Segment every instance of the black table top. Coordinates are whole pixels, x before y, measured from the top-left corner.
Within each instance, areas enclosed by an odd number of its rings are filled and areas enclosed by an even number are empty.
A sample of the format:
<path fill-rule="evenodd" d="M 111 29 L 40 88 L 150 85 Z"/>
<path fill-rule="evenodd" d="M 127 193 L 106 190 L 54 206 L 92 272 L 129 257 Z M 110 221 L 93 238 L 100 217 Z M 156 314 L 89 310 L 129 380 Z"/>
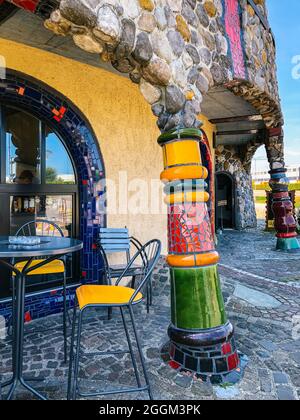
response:
<path fill-rule="evenodd" d="M 9 244 L 9 236 L 0 236 L 0 258 L 13 258 L 11 257 L 20 258 L 35 257 L 62 255 L 75 252 L 80 250 L 84 247 L 82 241 L 76 239 L 59 237 L 41 237 L 41 244 L 31 246 L 25 245 L 13 245 Z"/>

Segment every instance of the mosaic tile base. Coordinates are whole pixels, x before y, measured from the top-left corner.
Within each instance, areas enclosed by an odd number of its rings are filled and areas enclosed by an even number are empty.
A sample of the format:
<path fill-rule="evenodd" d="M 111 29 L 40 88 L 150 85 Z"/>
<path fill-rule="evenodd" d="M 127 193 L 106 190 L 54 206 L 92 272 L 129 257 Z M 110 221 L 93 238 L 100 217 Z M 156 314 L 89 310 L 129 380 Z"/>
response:
<path fill-rule="evenodd" d="M 193 375 L 194 378 L 205 382 L 209 382 L 214 385 L 227 383 L 234 384 L 238 382 L 242 379 L 245 367 L 247 366 L 248 358 L 244 355 L 239 353 L 236 349 L 234 338 L 227 342 L 210 347 L 194 348 L 183 347 L 173 342 L 169 342 L 164 345 L 161 350 L 161 356 L 165 363 L 179 372 Z"/>

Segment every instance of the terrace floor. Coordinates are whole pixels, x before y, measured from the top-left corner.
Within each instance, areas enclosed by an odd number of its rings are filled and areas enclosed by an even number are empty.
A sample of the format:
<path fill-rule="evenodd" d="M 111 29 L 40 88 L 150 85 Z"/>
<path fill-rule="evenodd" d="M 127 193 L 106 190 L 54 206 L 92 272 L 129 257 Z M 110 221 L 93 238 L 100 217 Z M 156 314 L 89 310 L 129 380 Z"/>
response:
<path fill-rule="evenodd" d="M 257 399 L 291 400 L 300 398 L 300 262 L 299 255 L 278 253 L 273 250 L 275 245 L 274 235 L 257 230 L 245 232 L 229 231 L 220 236 L 218 248 L 221 255 L 220 271 L 228 315 L 235 327 L 237 344 L 240 351 L 247 355 L 249 359 L 244 378 L 238 385 L 226 387 L 215 387 L 174 371 L 163 363 L 160 357 L 160 348 L 167 340 L 166 332 L 169 321 L 169 292 L 168 271 L 162 261 L 156 269 L 154 277 L 154 304 L 148 316 L 144 306 L 136 307 L 137 322 L 146 358 L 155 399 L 165 400 L 170 399 Z M 63 362 L 63 343 L 61 333 L 61 316 L 53 316 L 46 319 L 34 321 L 26 325 L 25 354 L 25 372 L 30 376 L 46 378 L 44 382 L 33 384 L 51 399 L 66 399 L 67 368 Z M 134 384 L 134 378 L 129 356 L 108 356 L 104 358 L 84 359 L 80 371 L 81 384 L 83 391 Z M 83 339 L 85 348 L 90 350 L 119 349 L 126 342 L 119 315 L 115 312 L 112 320 L 108 322 L 103 313 L 92 312 L 86 320 Z M 11 349 L 8 342 L 0 341 L 0 377 L 7 379 L 11 370 Z M 115 399 L 143 399 L 148 397 L 145 393 L 111 397 Z M 20 388 L 17 395 L 18 399 L 28 399 L 32 397 Z"/>

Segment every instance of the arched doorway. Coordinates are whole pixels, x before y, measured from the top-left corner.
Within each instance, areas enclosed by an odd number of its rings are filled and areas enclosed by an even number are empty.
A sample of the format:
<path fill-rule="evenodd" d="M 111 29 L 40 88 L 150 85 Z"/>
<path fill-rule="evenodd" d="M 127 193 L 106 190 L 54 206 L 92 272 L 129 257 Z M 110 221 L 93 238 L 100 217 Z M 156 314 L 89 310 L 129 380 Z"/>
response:
<path fill-rule="evenodd" d="M 216 230 L 222 229 L 235 229 L 236 227 L 235 195 L 235 183 L 233 178 L 231 174 L 226 172 L 217 172 L 216 175 Z"/>
<path fill-rule="evenodd" d="M 60 224 L 65 234 L 79 238 L 84 241 L 84 249 L 76 269 L 73 265 L 70 275 L 70 286 L 81 281 L 93 282 L 98 280 L 102 264 L 94 245 L 98 237 L 100 227 L 106 226 L 106 215 L 97 213 L 97 202 L 104 200 L 105 176 L 104 165 L 97 138 L 85 117 L 81 113 L 67 98 L 41 82 L 18 72 L 7 70 L 5 79 L 1 79 L 0 96 L 0 125 L 1 155 L 0 190 L 0 212 L 2 220 L 7 220 L 0 228 L 3 234 L 14 234 L 19 226 L 29 218 L 40 218 L 51 219 Z M 61 297 L 55 293 L 54 285 L 37 297 L 31 298 L 28 307 L 32 317 L 39 317 L 60 311 Z M 9 282 L 2 279 L 0 294 L 0 313 L 6 315 L 4 298 L 9 297 Z M 39 305 L 35 300 L 43 300 L 43 305 Z"/>

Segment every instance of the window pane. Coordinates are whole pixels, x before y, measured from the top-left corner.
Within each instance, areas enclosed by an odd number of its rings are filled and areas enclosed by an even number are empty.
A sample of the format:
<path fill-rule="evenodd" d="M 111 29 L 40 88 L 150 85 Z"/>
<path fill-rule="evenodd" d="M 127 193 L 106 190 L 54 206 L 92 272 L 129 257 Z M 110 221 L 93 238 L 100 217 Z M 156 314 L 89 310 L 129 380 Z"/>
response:
<path fill-rule="evenodd" d="M 36 196 L 12 196 L 10 205 L 11 211 L 11 234 L 14 235 L 25 223 L 33 222 L 37 219 L 52 221 L 60 227 L 65 237 L 69 237 L 72 236 L 73 211 L 72 206 L 72 195 L 40 195 Z M 50 226 L 43 226 L 43 224 L 38 224 L 35 226 L 31 227 L 31 231 L 22 232 L 26 235 L 55 236 L 60 236 L 59 232 L 57 232 Z"/>
<path fill-rule="evenodd" d="M 63 144 L 56 134 L 50 131 L 50 129 L 46 128 L 46 184 L 75 184 L 75 177 L 72 163 L 70 158 Z"/>
<path fill-rule="evenodd" d="M 38 119 L 21 111 L 16 110 L 12 108 L 6 108 L 6 182 L 11 183 L 27 185 L 30 184 L 40 184 L 40 123 Z"/>
<path fill-rule="evenodd" d="M 37 203 L 37 218 L 52 221 L 58 225 L 62 230 L 65 237 L 71 237 L 72 235 L 73 212 L 72 209 L 72 195 L 47 195 L 46 197 L 44 196 L 38 198 Z M 42 236 L 42 226 L 37 226 L 37 234 Z M 51 237 L 51 232 L 49 232 L 49 233 Z"/>
<path fill-rule="evenodd" d="M 72 195 L 34 195 L 32 196 L 10 196 L 10 203 L 11 212 L 10 221 L 10 234 L 15 235 L 20 228 L 27 224 L 23 231 L 19 234 L 27 236 L 52 236 L 60 237 L 61 233 L 50 224 L 41 222 L 42 220 L 51 221 L 60 227 L 65 237 L 70 237 L 74 235 L 72 222 L 73 216 L 72 199 Z M 29 291 L 41 290 L 62 285 L 62 274 L 49 274 L 32 276 L 26 280 L 26 286 Z M 72 282 L 75 277 L 73 272 L 76 262 L 73 258 L 72 254 L 66 256 L 66 270 L 68 282 Z M 38 218 L 39 222 L 35 223 Z"/>

